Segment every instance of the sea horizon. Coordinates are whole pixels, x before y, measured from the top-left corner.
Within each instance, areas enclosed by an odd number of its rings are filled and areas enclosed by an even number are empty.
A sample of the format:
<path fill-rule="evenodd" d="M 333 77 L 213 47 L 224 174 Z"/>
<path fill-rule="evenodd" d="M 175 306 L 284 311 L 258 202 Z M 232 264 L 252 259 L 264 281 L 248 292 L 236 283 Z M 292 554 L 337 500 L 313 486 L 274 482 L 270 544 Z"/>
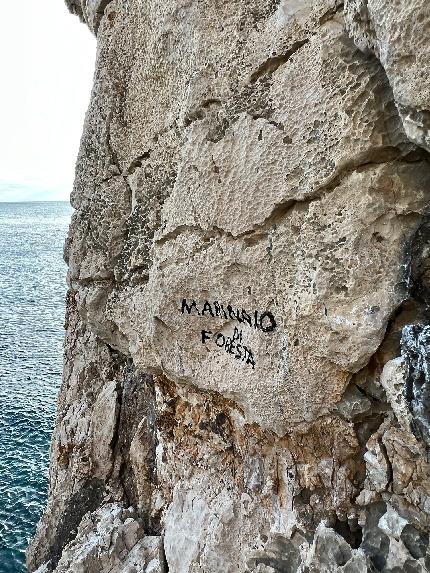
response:
<path fill-rule="evenodd" d="M 69 200 L 60 199 L 54 200 L 56 199 L 51 199 L 47 200 L 30 200 L 8 201 L 4 201 L 0 200 L 0 204 L 24 204 L 43 203 L 66 203 L 70 204 Z"/>
<path fill-rule="evenodd" d="M 55 187 L 48 185 L 46 186 L 38 184 L 16 183 L 5 182 L 0 180 L 0 203 L 58 202 L 66 202 L 70 201 L 70 192 L 73 186 L 72 184 Z"/>

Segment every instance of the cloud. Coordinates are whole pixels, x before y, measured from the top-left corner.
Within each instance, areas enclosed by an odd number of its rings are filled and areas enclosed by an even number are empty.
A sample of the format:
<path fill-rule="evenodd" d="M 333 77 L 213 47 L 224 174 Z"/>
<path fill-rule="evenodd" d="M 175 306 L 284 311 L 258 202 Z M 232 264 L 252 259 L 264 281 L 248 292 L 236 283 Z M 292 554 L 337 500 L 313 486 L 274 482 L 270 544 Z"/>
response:
<path fill-rule="evenodd" d="M 2 80 L 0 95 L 0 201 L 67 199 L 73 184 L 74 168 L 86 109 L 89 101 L 96 49 L 95 39 L 77 17 L 70 14 L 62 0 L 44 0 L 43 5 L 33 0 L 19 0 L 19 2 L 4 2 L 0 24 L 0 50 L 2 54 L 0 69 Z"/>

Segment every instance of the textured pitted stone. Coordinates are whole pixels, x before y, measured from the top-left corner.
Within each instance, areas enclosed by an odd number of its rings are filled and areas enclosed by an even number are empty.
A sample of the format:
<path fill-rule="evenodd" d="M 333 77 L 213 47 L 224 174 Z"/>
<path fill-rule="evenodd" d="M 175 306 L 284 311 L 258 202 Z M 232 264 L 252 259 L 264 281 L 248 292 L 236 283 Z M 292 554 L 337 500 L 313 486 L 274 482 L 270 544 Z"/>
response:
<path fill-rule="evenodd" d="M 381 384 L 386 392 L 387 398 L 399 423 L 405 430 L 410 431 L 411 429 L 412 418 L 409 410 L 408 403 L 405 396 L 406 388 L 406 366 L 404 358 L 397 358 L 386 363 L 380 378 Z"/>
<path fill-rule="evenodd" d="M 72 198 L 75 210 L 65 251 L 70 273 L 64 378 L 52 446 L 49 502 L 27 556 L 30 572 L 42 565 L 48 572 L 172 573 L 345 573 L 423 571 L 429 569 L 430 467 L 427 461 L 427 325 L 430 299 L 430 172 L 427 133 L 429 43 L 425 35 L 430 13 L 423 0 L 346 0 L 269 0 L 218 2 L 211 0 L 66 0 L 98 37 L 98 56 L 91 101 L 85 123 Z"/>
<path fill-rule="evenodd" d="M 427 203 L 425 188 L 429 183 L 427 165 L 415 164 L 370 167 L 346 177 L 333 191 L 322 198 L 292 206 L 282 218 L 263 232 L 235 239 L 222 231 L 205 232 L 186 228 L 176 238 L 165 239 L 154 245 L 154 262 L 147 285 L 126 289 L 108 305 L 120 330 L 129 338 L 136 362 L 150 368 L 158 365 L 172 381 L 192 383 L 206 390 L 216 391 L 239 403 L 249 419 L 282 435 L 291 424 L 312 420 L 330 410 L 340 398 L 350 374 L 363 367 L 382 341 L 389 318 L 405 296 L 407 278 L 395 262 L 401 259 L 405 241 L 410 241 L 421 219 L 419 213 Z M 243 317 L 242 308 L 251 318 L 256 313 L 271 312 L 277 325 L 270 333 L 253 327 Z M 252 350 L 254 365 L 238 357 L 237 348 L 230 352 L 224 342 L 236 332 L 243 345 Z M 423 182 L 414 183 L 421 170 Z M 222 304 L 225 311 L 217 312 L 217 303 Z M 263 327 L 272 327 L 267 318 Z"/>
<path fill-rule="evenodd" d="M 428 40 L 428 31 L 430 23 L 430 13 L 427 0 L 345 0 L 345 18 L 348 29 L 360 49 L 373 51 L 383 66 L 393 89 L 394 96 L 406 133 L 410 139 L 430 151 L 430 89 L 428 79 L 430 72 L 430 44 Z"/>

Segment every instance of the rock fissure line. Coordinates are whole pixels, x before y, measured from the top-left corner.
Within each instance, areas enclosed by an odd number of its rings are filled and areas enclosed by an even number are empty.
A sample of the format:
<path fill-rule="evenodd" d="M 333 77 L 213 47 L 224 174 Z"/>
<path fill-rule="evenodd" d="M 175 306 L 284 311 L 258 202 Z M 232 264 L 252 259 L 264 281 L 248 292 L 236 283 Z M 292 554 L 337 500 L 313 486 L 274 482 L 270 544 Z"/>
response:
<path fill-rule="evenodd" d="M 259 80 L 267 76 L 271 75 L 280 67 L 286 64 L 290 59 L 293 56 L 304 46 L 309 42 L 309 38 L 305 40 L 297 41 L 292 45 L 290 49 L 283 54 L 271 57 L 266 60 L 251 74 L 250 81 L 251 85 L 255 83 Z"/>
<path fill-rule="evenodd" d="M 367 159 L 360 163 L 357 163 L 353 160 L 343 167 L 339 173 L 335 174 L 327 181 L 304 198 L 300 199 L 289 199 L 276 204 L 269 215 L 260 223 L 256 224 L 254 228 L 237 234 L 232 233 L 214 225 L 209 228 L 205 229 L 197 225 L 181 225 L 169 232 L 159 238 L 155 239 L 155 243 L 161 246 L 167 242 L 176 240 L 182 233 L 189 232 L 196 232 L 204 235 L 208 237 L 219 235 L 225 236 L 234 240 L 248 237 L 254 234 L 260 234 L 264 233 L 277 223 L 281 221 L 298 205 L 309 205 L 314 202 L 319 201 L 328 194 L 335 190 L 349 177 L 354 173 L 365 168 L 373 168 L 374 166 L 401 160 L 401 152 L 398 150 L 398 156 L 394 159 L 387 160 L 383 159 L 384 153 L 392 148 L 389 147 L 378 150 L 381 155 L 381 162 L 374 156 L 371 161 Z"/>
<path fill-rule="evenodd" d="M 323 25 L 332 19 L 337 15 L 343 12 L 344 6 L 344 2 L 339 2 L 341 3 L 336 2 L 334 7 L 330 10 L 329 10 L 320 17 L 319 21 L 319 25 L 321 26 Z"/>

